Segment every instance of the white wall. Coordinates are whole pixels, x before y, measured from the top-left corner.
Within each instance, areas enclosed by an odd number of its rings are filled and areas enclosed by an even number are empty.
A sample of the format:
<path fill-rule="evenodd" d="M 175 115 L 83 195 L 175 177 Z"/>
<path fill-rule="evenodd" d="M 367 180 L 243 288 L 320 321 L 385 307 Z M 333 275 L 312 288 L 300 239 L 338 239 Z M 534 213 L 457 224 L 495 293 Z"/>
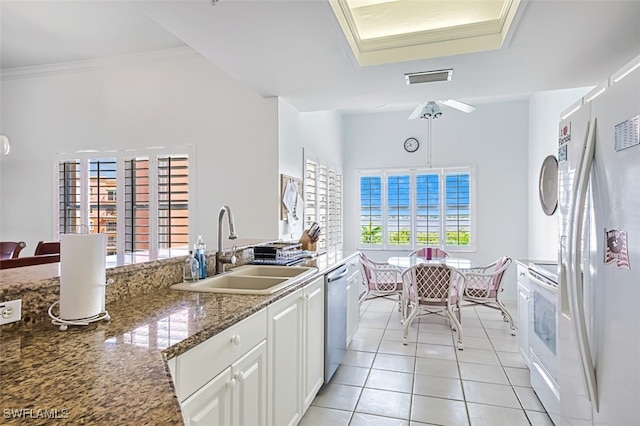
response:
<path fill-rule="evenodd" d="M 299 112 L 292 106 L 282 99 L 278 99 L 279 157 L 280 173 L 303 180 L 303 154 L 305 149 L 328 162 L 336 167 L 341 168 L 342 164 L 342 118 L 340 114 L 334 111 L 306 112 Z M 290 224 L 286 221 L 280 221 L 280 238 L 284 240 L 298 240 L 304 230 L 304 221 L 301 219 Z"/>
<path fill-rule="evenodd" d="M 442 117 L 432 123 L 432 163 L 434 167 L 476 165 L 477 248 L 475 252 L 462 255 L 481 264 L 489 263 L 502 255 L 508 255 L 514 258 L 524 258 L 527 254 L 527 211 L 528 203 L 527 199 L 528 100 L 516 101 L 481 105 L 469 115 L 447 108 Z M 400 167 L 405 168 L 426 166 L 427 122 L 423 120 L 407 120 L 408 111 L 368 114 L 349 114 L 344 117 L 345 225 L 345 250 L 357 248 L 358 234 L 358 184 L 355 170 L 362 168 Z M 515 299 L 515 267 L 511 267 L 505 279 L 505 299 Z M 407 137 L 416 137 L 421 145 L 416 153 L 407 153 L 402 146 Z M 397 252 L 369 251 L 370 255 L 375 259 L 383 260 Z"/>
<path fill-rule="evenodd" d="M 560 113 L 587 93 L 591 88 L 574 89 L 542 92 L 536 93 L 530 99 L 529 122 L 530 120 L 528 159 L 529 157 L 528 194 L 529 213 L 528 224 L 528 259 L 557 261 L 559 245 L 558 236 L 558 217 L 556 213 L 551 216 L 545 215 L 540 205 L 538 189 L 540 170 L 543 161 L 549 154 L 557 157 L 558 135 L 558 126 Z"/>
<path fill-rule="evenodd" d="M 214 248 L 217 236 L 217 218 L 220 207 L 226 203 L 232 208 L 239 237 L 276 238 L 278 233 L 279 200 L 278 196 L 277 103 L 275 98 L 265 99 L 237 82 L 199 55 L 191 52 L 180 59 L 158 58 L 127 64 L 100 66 L 59 73 L 47 73 L 19 78 L 3 78 L 1 96 L 2 132 L 10 137 L 13 145 L 11 155 L 0 159 L 0 239 L 5 240 L 26 240 L 25 254 L 31 254 L 38 240 L 54 238 L 54 198 L 56 153 L 88 149 L 113 150 L 159 146 L 193 145 L 197 153 L 196 168 L 197 186 L 191 209 L 193 214 L 192 233 L 202 234 L 209 248 Z"/>

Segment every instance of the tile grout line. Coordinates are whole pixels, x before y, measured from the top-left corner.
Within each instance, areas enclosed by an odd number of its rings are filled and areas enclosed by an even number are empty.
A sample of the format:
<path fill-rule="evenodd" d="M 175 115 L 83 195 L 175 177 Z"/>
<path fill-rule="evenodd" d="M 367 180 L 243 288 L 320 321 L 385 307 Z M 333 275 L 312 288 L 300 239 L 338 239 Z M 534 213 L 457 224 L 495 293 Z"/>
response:
<path fill-rule="evenodd" d="M 391 311 L 392 312 L 371 310 L 373 304 L 369 303 L 365 309 L 360 311 L 360 318 L 367 313 L 388 314 L 388 318 L 384 323 L 384 328 L 381 328 L 382 332 L 373 352 L 373 357 L 368 367 L 367 373 L 354 407 L 350 414 L 347 424 L 352 424 L 357 411 L 358 404 L 361 402 L 362 396 L 365 390 L 367 382 L 371 376 L 375 362 L 381 354 L 380 350 L 383 342 L 395 340 L 384 340 L 385 335 L 390 331 L 394 332 L 401 331 L 396 328 L 389 328 L 395 313 L 395 302 Z M 412 422 L 412 411 L 415 395 L 416 372 L 418 356 L 418 341 L 421 329 L 427 322 L 418 321 L 417 334 L 415 342 L 411 342 L 415 347 L 412 355 L 389 353 L 382 353 L 382 354 L 411 357 L 413 361 L 408 419 L 399 419 L 408 422 Z M 489 342 L 491 348 L 491 352 L 498 358 L 498 363 L 502 372 L 505 376 L 508 384 L 514 393 L 527 422 L 532 423 L 520 398 L 515 391 L 515 387 L 508 375 L 506 371 L 506 367 L 498 356 L 498 352 L 491 337 L 490 337 L 484 324 L 474 307 L 475 320 L 478 320 L 483 331 L 484 336 Z M 470 425 L 471 423 L 471 418 L 465 389 L 463 383 L 462 373 L 460 364 L 461 360 L 459 356 L 460 352 L 454 344 L 455 359 L 466 413 Z M 367 413 L 359 413 L 364 415 L 397 419 L 396 417 Z M 483 404 L 496 407 L 507 408 L 512 408 L 499 405 L 487 404 Z M 453 330 L 450 330 L 450 337 L 454 340 Z M 451 400 L 451 398 L 436 397 L 439 399 Z M 499 384 L 500 383 L 484 382 L 479 383 Z M 433 345 L 440 346 L 449 346 L 447 345 L 439 345 L 433 342 Z M 368 353 L 371 351 L 367 350 L 362 352 Z M 400 391 L 395 391 L 399 393 L 405 393 Z"/>

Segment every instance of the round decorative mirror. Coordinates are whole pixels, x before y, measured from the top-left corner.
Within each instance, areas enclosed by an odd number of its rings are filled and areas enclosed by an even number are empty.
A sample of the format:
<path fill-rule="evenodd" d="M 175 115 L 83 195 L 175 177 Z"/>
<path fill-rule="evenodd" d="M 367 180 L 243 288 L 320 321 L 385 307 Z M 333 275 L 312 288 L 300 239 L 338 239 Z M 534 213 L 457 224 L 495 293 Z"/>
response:
<path fill-rule="evenodd" d="M 553 155 L 549 155 L 544 160 L 540 171 L 539 182 L 539 197 L 542 208 L 545 214 L 549 216 L 553 215 L 557 207 L 558 201 L 558 163 L 556 157 Z"/>

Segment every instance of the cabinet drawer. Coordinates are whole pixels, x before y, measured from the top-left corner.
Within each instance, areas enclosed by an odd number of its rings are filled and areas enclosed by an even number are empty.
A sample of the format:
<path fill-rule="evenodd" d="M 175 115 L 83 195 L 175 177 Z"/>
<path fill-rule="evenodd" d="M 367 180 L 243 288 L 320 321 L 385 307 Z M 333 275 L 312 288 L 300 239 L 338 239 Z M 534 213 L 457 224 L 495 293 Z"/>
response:
<path fill-rule="evenodd" d="M 264 309 L 191 349 L 187 352 L 177 357 L 176 372 L 176 390 L 179 400 L 183 401 L 263 340 L 266 338 L 266 310 Z"/>

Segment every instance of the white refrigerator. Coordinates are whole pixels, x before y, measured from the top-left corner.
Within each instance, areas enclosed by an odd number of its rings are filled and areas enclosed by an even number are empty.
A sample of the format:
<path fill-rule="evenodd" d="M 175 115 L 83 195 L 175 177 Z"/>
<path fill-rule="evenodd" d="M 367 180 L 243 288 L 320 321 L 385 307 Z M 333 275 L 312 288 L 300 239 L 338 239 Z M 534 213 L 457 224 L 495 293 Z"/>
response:
<path fill-rule="evenodd" d="M 640 69 L 640 55 L 564 112 L 560 124 L 558 152 L 558 192 L 560 248 L 557 361 L 560 396 L 560 414 L 553 419 L 564 425 L 600 425 L 623 426 L 640 424 Z"/>

